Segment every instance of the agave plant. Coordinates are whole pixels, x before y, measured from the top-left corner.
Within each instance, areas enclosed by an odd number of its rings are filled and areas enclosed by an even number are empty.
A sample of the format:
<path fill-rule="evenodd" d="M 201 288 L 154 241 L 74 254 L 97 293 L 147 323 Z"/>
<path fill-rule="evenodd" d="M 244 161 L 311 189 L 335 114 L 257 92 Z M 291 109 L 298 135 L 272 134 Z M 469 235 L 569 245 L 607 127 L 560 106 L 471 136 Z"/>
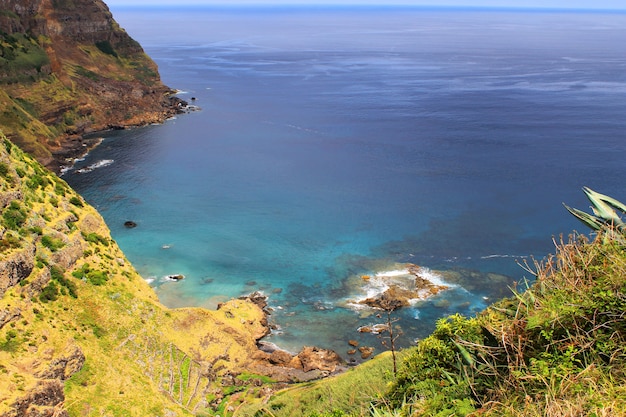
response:
<path fill-rule="evenodd" d="M 584 192 L 592 204 L 591 208 L 593 212 L 593 215 L 571 207 L 564 204 L 565 208 L 573 215 L 586 225 L 597 231 L 608 228 L 616 230 L 626 235 L 626 224 L 617 211 L 626 214 L 626 205 L 615 199 L 594 191 L 587 187 L 583 187 Z"/>

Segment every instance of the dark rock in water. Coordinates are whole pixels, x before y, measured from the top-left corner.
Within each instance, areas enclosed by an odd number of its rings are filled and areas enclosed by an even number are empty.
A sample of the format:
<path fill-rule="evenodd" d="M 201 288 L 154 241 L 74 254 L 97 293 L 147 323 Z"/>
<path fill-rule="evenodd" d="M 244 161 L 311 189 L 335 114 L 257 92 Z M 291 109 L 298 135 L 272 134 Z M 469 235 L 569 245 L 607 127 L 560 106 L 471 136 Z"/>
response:
<path fill-rule="evenodd" d="M 180 274 L 173 274 L 175 275 L 170 275 L 166 276 L 167 279 L 175 281 L 179 281 L 184 279 L 185 277 L 184 275 Z"/>
<path fill-rule="evenodd" d="M 374 348 L 373 347 L 369 347 L 363 346 L 358 349 L 361 353 L 361 358 L 363 359 L 367 359 L 373 354 L 374 350 Z"/>
<path fill-rule="evenodd" d="M 129 220 L 124 223 L 124 226 L 127 228 L 133 228 L 137 227 L 137 223 Z"/>
<path fill-rule="evenodd" d="M 247 286 L 256 286 L 257 284 L 257 282 L 253 280 L 249 281 L 248 281 L 244 284 Z"/>

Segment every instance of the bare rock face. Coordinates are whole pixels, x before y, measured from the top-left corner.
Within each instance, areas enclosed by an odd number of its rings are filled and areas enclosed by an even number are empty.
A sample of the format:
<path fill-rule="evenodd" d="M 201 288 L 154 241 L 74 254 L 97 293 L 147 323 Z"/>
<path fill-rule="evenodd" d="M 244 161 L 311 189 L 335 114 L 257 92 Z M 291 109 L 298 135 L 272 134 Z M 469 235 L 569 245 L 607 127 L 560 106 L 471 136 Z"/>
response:
<path fill-rule="evenodd" d="M 67 412 L 63 409 L 63 403 L 65 399 L 63 383 L 57 379 L 40 381 L 35 388 L 19 399 L 14 403 L 11 410 L 0 415 L 0 417 L 16 417 L 55 416 L 63 417 L 68 416 Z"/>
<path fill-rule="evenodd" d="M 75 373 L 81 370 L 85 360 L 85 356 L 81 349 L 77 346 L 72 346 L 67 349 L 64 355 L 55 359 L 49 363 L 45 370 L 39 372 L 36 376 L 43 379 L 56 379 L 64 381 L 70 377 Z"/>
<path fill-rule="evenodd" d="M 35 251 L 35 245 L 31 245 L 12 253 L 0 263 L 0 298 L 7 289 L 18 284 L 22 280 L 29 276 L 34 267 Z"/>

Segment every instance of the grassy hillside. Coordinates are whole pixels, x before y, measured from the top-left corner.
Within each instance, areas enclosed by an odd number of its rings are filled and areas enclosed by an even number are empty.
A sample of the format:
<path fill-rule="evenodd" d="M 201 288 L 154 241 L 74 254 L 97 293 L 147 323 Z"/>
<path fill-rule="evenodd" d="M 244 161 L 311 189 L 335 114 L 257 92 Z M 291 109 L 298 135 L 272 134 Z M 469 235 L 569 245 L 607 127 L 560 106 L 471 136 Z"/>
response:
<path fill-rule="evenodd" d="M 212 414 L 224 406 L 222 399 L 231 392 L 246 390 L 248 396 L 260 395 L 262 378 L 246 373 L 256 349 L 256 341 L 265 331 L 265 315 L 258 306 L 247 300 L 232 300 L 216 312 L 193 308 L 170 310 L 160 304 L 152 290 L 133 268 L 113 240 L 101 216 L 63 181 L 48 171 L 6 139 L 1 138 L 0 147 L 0 416 L 21 416 L 40 411 L 46 415 L 67 410 L 71 416 L 175 416 Z"/>
<path fill-rule="evenodd" d="M 339 377 L 289 390 L 273 397 L 268 403 L 255 405 L 246 409 L 247 415 L 264 416 L 340 416 L 344 415 L 401 416 L 626 416 L 626 241 L 622 234 L 606 230 L 591 242 L 579 234 L 556 244 L 556 252 L 543 262 L 530 265 L 527 272 L 535 278 L 532 285 L 521 284 L 515 297 L 497 302 L 476 317 L 468 318 L 457 315 L 440 320 L 434 332 L 415 347 L 402 352 L 404 359 L 396 379 L 391 376 L 391 362 L 388 357 L 355 369 Z"/>

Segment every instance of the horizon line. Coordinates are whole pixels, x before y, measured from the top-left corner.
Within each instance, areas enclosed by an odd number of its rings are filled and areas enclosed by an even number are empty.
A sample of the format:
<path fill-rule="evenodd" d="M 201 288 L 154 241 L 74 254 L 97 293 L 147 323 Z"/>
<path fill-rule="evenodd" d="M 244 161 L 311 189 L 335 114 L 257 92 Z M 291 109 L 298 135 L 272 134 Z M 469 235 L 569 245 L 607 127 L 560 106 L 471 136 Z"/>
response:
<path fill-rule="evenodd" d="M 336 10 L 359 9 L 401 9 L 451 11 L 510 11 L 533 12 L 555 12 L 578 13 L 626 13 L 626 8 L 621 9 L 601 8 L 579 8 L 530 6 L 463 6 L 441 5 L 420 5 L 398 4 L 315 4 L 280 4 L 274 3 L 252 4 L 237 4 L 227 3 L 207 4 L 187 3 L 172 4 L 148 5 L 145 4 L 129 3 L 117 5 L 106 5 L 110 8 L 121 9 L 179 9 L 183 8 L 190 9 L 203 9 L 226 10 L 230 9 L 243 10 L 269 10 L 292 9 L 305 9 L 309 10 L 316 9 L 332 9 Z"/>

